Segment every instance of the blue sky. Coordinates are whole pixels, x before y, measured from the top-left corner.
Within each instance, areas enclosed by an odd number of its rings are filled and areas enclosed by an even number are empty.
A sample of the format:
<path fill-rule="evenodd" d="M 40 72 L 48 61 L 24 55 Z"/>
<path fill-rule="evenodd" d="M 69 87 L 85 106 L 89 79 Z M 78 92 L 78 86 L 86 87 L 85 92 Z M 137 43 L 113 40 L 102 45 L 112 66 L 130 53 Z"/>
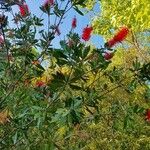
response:
<path fill-rule="evenodd" d="M 77 29 L 76 27 L 75 32 L 79 33 L 79 35 L 81 35 L 83 28 L 90 24 L 90 18 L 94 17 L 93 16 L 93 13 L 88 13 L 84 16 L 79 15 L 79 14 L 72 9 L 67 13 L 67 14 L 63 24 L 60 27 L 61 34 L 59 38 L 58 36 L 53 42 L 53 44 L 55 47 L 59 46 L 59 45 L 58 41 L 63 40 L 65 38 L 65 34 L 70 30 L 71 26 L 72 19 L 75 15 L 77 18 Z M 30 11 L 38 16 L 42 15 L 41 14 L 41 9 L 40 11 L 39 6 L 41 6 L 43 4 L 44 0 L 26 0 L 27 3 L 29 7 Z M 93 35 L 91 38 L 91 42 L 97 47 L 99 48 L 100 47 L 103 45 L 103 39 L 98 35 Z M 100 11 L 99 8 L 100 8 L 98 4 L 96 4 L 94 8 L 94 12 L 96 13 Z M 18 12 L 18 8 L 17 6 L 13 6 L 13 10 L 14 12 Z M 41 16 L 44 18 L 45 22 L 44 21 L 45 25 L 47 23 L 47 19 L 46 15 Z M 9 16 L 10 20 L 11 18 L 10 13 Z"/>

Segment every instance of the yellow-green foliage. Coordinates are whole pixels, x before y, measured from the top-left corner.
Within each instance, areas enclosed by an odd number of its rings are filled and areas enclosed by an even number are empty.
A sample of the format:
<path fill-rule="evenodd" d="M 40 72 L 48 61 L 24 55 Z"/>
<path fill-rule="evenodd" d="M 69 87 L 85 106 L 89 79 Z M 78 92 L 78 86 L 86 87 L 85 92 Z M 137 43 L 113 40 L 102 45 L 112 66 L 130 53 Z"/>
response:
<path fill-rule="evenodd" d="M 150 27 L 150 4 L 149 0 L 107 0 L 102 0 L 100 1 L 101 11 L 102 11 L 99 15 L 99 16 L 94 17 L 93 22 L 94 29 L 95 32 L 105 36 L 110 34 L 111 29 L 118 29 L 118 28 L 123 26 L 127 26 L 131 27 L 133 31 L 137 32 L 142 31 L 144 31 Z"/>
<path fill-rule="evenodd" d="M 86 7 L 88 10 L 92 10 L 96 2 L 96 0 L 87 0 L 85 3 Z"/>

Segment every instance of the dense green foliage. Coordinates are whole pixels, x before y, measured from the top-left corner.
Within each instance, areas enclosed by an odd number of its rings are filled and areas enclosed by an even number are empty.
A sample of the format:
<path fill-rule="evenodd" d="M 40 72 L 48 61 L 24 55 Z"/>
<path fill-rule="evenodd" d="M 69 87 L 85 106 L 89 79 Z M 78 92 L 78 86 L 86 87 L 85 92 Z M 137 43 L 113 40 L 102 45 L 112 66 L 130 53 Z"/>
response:
<path fill-rule="evenodd" d="M 150 89 L 148 85 L 150 79 L 149 46 L 147 41 L 149 40 L 149 31 L 143 33 L 130 31 L 130 34 L 125 42 L 115 47 L 114 56 L 111 60 L 107 61 L 103 55 L 105 49 L 98 49 L 91 45 L 89 45 L 81 40 L 80 35 L 76 34 L 72 28 L 66 36 L 66 40 L 60 41 L 61 48 L 57 49 L 52 45 L 52 41 L 56 38 L 58 28 L 70 7 L 75 9 L 78 13 L 82 14 L 78 7 L 80 6 L 85 7 L 85 2 L 79 1 L 73 1 L 70 5 L 70 1 L 66 1 L 65 9 L 59 9 L 57 3 L 50 10 L 41 8 L 42 12 L 47 14 L 49 19 L 53 14 L 59 20 L 53 24 L 48 24 L 48 29 L 42 31 L 43 20 L 33 14 L 23 17 L 19 15 L 14 17 L 19 21 L 16 27 L 10 29 L 9 26 L 4 27 L 5 43 L 1 45 L 0 77 L 0 149 L 10 149 L 53 150 L 57 149 L 64 150 L 85 150 L 138 149 L 150 150 L 150 122 L 145 119 L 146 109 L 150 109 Z M 114 1 L 110 1 L 109 7 L 117 10 L 122 8 L 123 4 L 113 5 Z M 112 17 L 109 9 L 105 8 L 106 1 L 100 5 L 104 6 L 107 17 Z M 98 25 L 94 26 L 94 31 L 104 29 L 106 32 L 106 26 L 102 25 L 100 29 Z M 112 29 L 116 29 L 118 26 L 112 26 Z M 44 66 L 44 62 L 47 62 L 47 66 Z M 109 19 L 105 18 L 109 23 Z M 145 25 L 145 29 L 148 27 Z"/>

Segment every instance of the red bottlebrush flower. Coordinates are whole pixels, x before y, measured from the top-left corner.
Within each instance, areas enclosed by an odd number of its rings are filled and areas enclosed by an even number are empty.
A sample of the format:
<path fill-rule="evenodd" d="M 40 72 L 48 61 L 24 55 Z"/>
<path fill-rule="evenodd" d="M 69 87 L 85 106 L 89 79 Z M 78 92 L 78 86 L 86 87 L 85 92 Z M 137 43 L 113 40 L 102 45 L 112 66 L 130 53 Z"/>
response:
<path fill-rule="evenodd" d="M 44 87 L 46 85 L 45 82 L 41 81 L 37 81 L 36 83 L 36 87 Z"/>
<path fill-rule="evenodd" d="M 3 35 L 0 35 L 0 45 L 4 44 L 4 39 Z"/>
<path fill-rule="evenodd" d="M 124 40 L 129 32 L 129 29 L 127 27 L 124 27 L 114 36 L 114 40 L 118 42 L 120 42 Z"/>
<path fill-rule="evenodd" d="M 146 118 L 145 116 L 146 121 L 149 121 L 150 123 L 150 109 L 147 109 L 146 114 Z"/>
<path fill-rule="evenodd" d="M 49 6 L 53 6 L 54 4 L 54 0 L 46 0 L 43 5 L 43 6 L 45 9 L 49 7 Z"/>
<path fill-rule="evenodd" d="M 129 29 L 127 27 L 123 27 L 113 38 L 106 43 L 107 46 L 111 48 L 111 47 L 115 45 L 116 43 L 121 42 L 125 39 L 129 32 Z"/>
<path fill-rule="evenodd" d="M 110 52 L 105 52 L 104 55 L 104 59 L 106 60 L 110 60 L 114 55 L 114 53 Z"/>
<path fill-rule="evenodd" d="M 106 46 L 108 46 L 110 48 L 116 44 L 117 42 L 113 39 L 109 40 L 106 44 Z"/>
<path fill-rule="evenodd" d="M 27 14 L 29 14 L 29 9 L 27 4 L 25 3 L 22 4 L 24 5 L 19 5 L 20 13 L 22 17 L 26 17 Z"/>
<path fill-rule="evenodd" d="M 93 31 L 93 28 L 91 27 L 87 27 L 83 29 L 82 35 L 82 39 L 86 41 L 88 41 L 90 39 L 92 31 Z"/>
<path fill-rule="evenodd" d="M 75 16 L 72 21 L 72 27 L 73 29 L 76 28 L 77 24 L 77 20 Z"/>

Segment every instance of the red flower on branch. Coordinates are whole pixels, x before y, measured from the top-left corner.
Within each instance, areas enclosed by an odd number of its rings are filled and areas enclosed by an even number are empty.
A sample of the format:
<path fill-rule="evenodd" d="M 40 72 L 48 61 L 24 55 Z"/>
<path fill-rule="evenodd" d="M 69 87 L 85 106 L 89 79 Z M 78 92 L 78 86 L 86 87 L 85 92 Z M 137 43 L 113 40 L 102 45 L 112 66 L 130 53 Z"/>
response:
<path fill-rule="evenodd" d="M 93 31 L 93 28 L 91 26 L 89 27 L 84 28 L 82 34 L 82 38 L 84 41 L 88 41 L 90 39 L 92 31 Z"/>
<path fill-rule="evenodd" d="M 46 0 L 43 5 L 44 8 L 48 8 L 49 6 L 53 6 L 54 4 L 54 0 Z"/>
<path fill-rule="evenodd" d="M 4 44 L 4 39 L 3 35 L 0 35 L 0 45 Z"/>
<path fill-rule="evenodd" d="M 77 20 L 75 16 L 72 21 L 72 27 L 73 29 L 76 28 L 77 24 Z"/>
<path fill-rule="evenodd" d="M 46 83 L 40 80 L 36 82 L 36 87 L 45 87 L 46 85 Z"/>
<path fill-rule="evenodd" d="M 104 59 L 106 60 L 110 60 L 112 57 L 113 59 L 114 53 L 112 52 L 105 52 L 104 55 Z"/>
<path fill-rule="evenodd" d="M 110 48 L 116 44 L 116 43 L 121 42 L 126 38 L 129 32 L 129 29 L 127 27 L 123 27 L 115 36 L 106 43 L 106 47 L 107 46 Z"/>
<path fill-rule="evenodd" d="M 150 109 L 147 109 L 146 114 L 146 118 L 145 116 L 146 121 L 149 121 L 150 123 Z"/>
<path fill-rule="evenodd" d="M 28 13 L 29 15 L 29 9 L 27 4 L 25 3 L 21 4 L 23 5 L 19 5 L 19 7 L 20 13 L 22 17 L 26 17 L 27 15 Z"/>

